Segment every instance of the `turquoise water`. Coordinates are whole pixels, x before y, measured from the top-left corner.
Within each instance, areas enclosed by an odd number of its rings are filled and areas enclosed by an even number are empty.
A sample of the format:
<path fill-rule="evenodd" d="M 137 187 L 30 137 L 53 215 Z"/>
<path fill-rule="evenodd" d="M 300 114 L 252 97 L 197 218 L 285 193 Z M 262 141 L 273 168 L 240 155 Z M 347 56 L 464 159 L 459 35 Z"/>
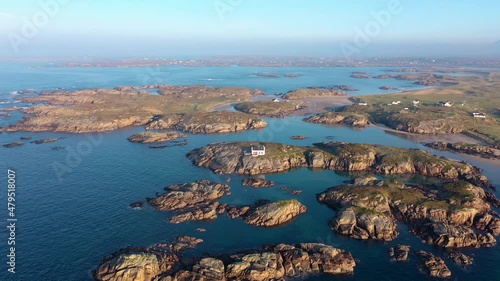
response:
<path fill-rule="evenodd" d="M 382 144 L 402 147 L 423 148 L 420 144 L 393 135 L 376 128 L 357 130 L 346 127 L 332 127 L 302 122 L 300 116 L 281 119 L 266 119 L 270 125 L 263 130 L 219 135 L 189 135 L 188 146 L 159 149 L 150 149 L 145 145 L 127 142 L 126 138 L 143 128 L 131 128 L 102 134 L 6 133 L 0 135 L 0 145 L 18 140 L 22 136 L 31 136 L 35 139 L 50 137 L 63 137 L 58 142 L 39 145 L 28 143 L 21 147 L 7 149 L 0 146 L 0 170 L 15 169 L 17 174 L 17 263 L 15 276 L 6 272 L 6 227 L 1 227 L 0 254 L 2 261 L 0 280 L 91 280 L 90 272 L 102 257 L 118 249 L 131 245 L 149 245 L 170 239 L 181 234 L 195 235 L 206 241 L 187 254 L 225 253 L 241 249 L 256 248 L 267 243 L 290 242 L 323 242 L 351 251 L 358 263 L 353 277 L 312 276 L 306 280 L 432 280 L 418 272 L 414 256 L 409 263 L 390 264 L 387 252 L 389 246 L 398 243 L 409 243 L 416 249 L 428 250 L 443 255 L 442 250 L 422 243 L 400 224 L 401 235 L 391 243 L 359 241 L 335 235 L 326 224 L 335 212 L 316 202 L 315 194 L 348 179 L 350 175 L 328 171 L 301 169 L 289 173 L 268 175 L 278 185 L 264 189 L 256 189 L 240 186 L 240 176 L 231 176 L 231 195 L 221 200 L 233 204 L 251 203 L 258 199 L 275 199 L 296 198 L 308 207 L 308 212 L 285 226 L 274 228 L 257 228 L 247 225 L 241 220 L 222 217 L 210 222 L 191 222 L 175 225 L 164 222 L 172 213 L 155 211 L 147 206 L 139 211 L 128 208 L 128 203 L 153 196 L 169 184 L 204 179 L 225 182 L 226 176 L 215 175 L 208 170 L 193 166 L 185 156 L 189 150 L 217 141 L 248 140 L 271 141 L 304 145 L 327 140 L 326 136 L 332 135 L 339 141 Z M 117 85 L 138 85 L 150 83 L 233 85 L 264 89 L 270 93 L 287 91 L 299 86 L 328 86 L 338 84 L 347 84 L 360 89 L 359 94 L 378 92 L 379 80 L 349 80 L 350 68 L 286 68 L 280 69 L 235 67 L 203 68 L 165 67 L 166 76 L 157 82 L 141 83 L 141 75 L 145 68 L 28 68 L 28 64 L 1 65 L 0 99 L 10 102 L 15 95 L 8 92 L 30 88 L 40 89 L 98 87 L 113 87 Z M 456 280 L 500 280 L 500 253 L 498 248 L 464 250 L 475 255 L 476 264 L 465 271 L 448 262 Z M 472 158 L 446 152 L 432 151 L 440 155 L 469 161 L 485 170 L 485 174 L 498 186 L 500 182 L 499 167 Z M 305 76 L 298 78 L 259 78 L 252 76 L 254 72 L 300 73 Z M 293 196 L 279 188 L 288 185 L 304 191 L 299 195 Z M 0 203 L 0 220 L 4 224 L 7 217 L 5 203 Z M 301 141 L 289 140 L 291 135 L 305 135 L 311 137 Z M 383 68 L 355 69 L 375 73 L 382 72 Z M 383 83 L 395 83 L 401 88 L 406 82 L 384 80 Z M 55 151 L 51 149 L 55 145 L 64 146 L 68 150 Z M 54 167 L 66 166 L 64 173 L 57 173 Z M 0 194 L 1 202 L 6 202 L 6 188 Z M 80 158 L 75 158 L 71 151 L 82 151 Z M 207 228 L 207 232 L 199 233 L 194 230 L 199 227 Z M 6 186 L 6 173 L 2 172 L 0 179 Z M 3 124 L 13 122 L 10 118 L 1 118 Z M 207 78 L 219 78 L 224 80 L 203 81 Z M 5 102 L 1 107 L 13 105 Z"/>

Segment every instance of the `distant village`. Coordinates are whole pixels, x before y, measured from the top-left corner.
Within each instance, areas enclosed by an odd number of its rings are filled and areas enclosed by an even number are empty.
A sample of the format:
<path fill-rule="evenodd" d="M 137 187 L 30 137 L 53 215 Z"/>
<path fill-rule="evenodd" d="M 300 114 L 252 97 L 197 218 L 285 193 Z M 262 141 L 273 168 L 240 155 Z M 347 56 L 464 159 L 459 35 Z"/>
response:
<path fill-rule="evenodd" d="M 454 103 L 451 101 L 440 101 L 435 104 L 435 105 L 439 107 L 453 107 Z M 471 117 L 478 118 L 486 118 L 486 114 L 482 112 L 473 112 Z M 395 101 L 390 102 L 392 103 L 382 104 L 385 105 L 390 106 L 395 105 L 399 105 L 402 103 L 399 99 Z M 413 100 L 411 104 L 412 108 L 417 108 L 419 107 L 420 101 L 418 100 Z M 369 104 L 365 102 L 359 102 L 358 105 L 362 106 L 366 106 Z M 409 110 L 409 107 L 406 107 L 401 110 L 401 114 L 402 113 Z M 464 106 L 466 104 L 461 102 L 460 106 Z"/>

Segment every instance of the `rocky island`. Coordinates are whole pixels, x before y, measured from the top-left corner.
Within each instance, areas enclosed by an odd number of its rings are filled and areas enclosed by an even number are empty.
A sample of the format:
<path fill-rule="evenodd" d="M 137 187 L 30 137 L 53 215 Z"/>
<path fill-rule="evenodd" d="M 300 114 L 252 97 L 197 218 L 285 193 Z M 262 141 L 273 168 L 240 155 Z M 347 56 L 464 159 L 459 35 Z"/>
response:
<path fill-rule="evenodd" d="M 151 281 L 155 280 L 170 281 L 193 280 L 211 280 L 215 281 L 230 280 L 246 280 L 250 281 L 269 280 L 287 280 L 297 277 L 302 277 L 315 274 L 327 274 L 331 275 L 346 274 L 352 274 L 356 265 L 355 261 L 350 253 L 328 245 L 317 243 L 283 244 L 265 246 L 260 249 L 246 251 L 223 256 L 208 255 L 190 260 L 182 258 L 182 251 L 200 240 L 195 240 L 190 244 L 175 248 L 176 242 L 161 244 L 150 247 L 133 247 L 120 250 L 102 260 L 97 268 L 93 270 L 92 274 L 95 279 L 101 281 Z"/>
<path fill-rule="evenodd" d="M 362 128 L 367 126 L 370 124 L 367 116 L 366 115 L 347 112 L 325 112 L 323 113 L 318 113 L 314 114 L 309 117 L 302 119 L 306 122 L 324 124 L 342 124 L 354 127 Z"/>
<path fill-rule="evenodd" d="M 306 207 L 296 200 L 284 200 L 273 202 L 260 201 L 253 205 L 249 206 L 231 206 L 227 204 L 216 201 L 229 192 L 230 187 L 227 185 L 213 182 L 206 180 L 201 180 L 190 183 L 168 185 L 165 189 L 166 193 L 158 195 L 154 198 L 147 198 L 147 202 L 155 209 L 165 211 L 176 211 L 177 214 L 168 219 L 168 222 L 177 224 L 190 221 L 213 220 L 227 212 L 227 215 L 232 218 L 242 218 L 250 225 L 267 227 L 272 226 L 276 226 L 287 222 L 306 211 Z"/>
<path fill-rule="evenodd" d="M 336 232 L 357 239 L 372 239 L 390 241 L 398 236 L 396 229 L 396 219 L 408 224 L 411 232 L 427 243 L 446 248 L 479 247 L 490 247 L 496 245 L 495 236 L 500 235 L 500 220 L 491 207 L 498 204 L 498 199 L 480 187 L 464 181 L 445 182 L 439 185 L 406 185 L 397 182 L 379 181 L 375 178 L 369 178 L 357 182 L 333 187 L 322 193 L 318 194 L 318 201 L 329 206 L 337 211 L 336 217 L 331 221 L 331 227 Z"/>
<path fill-rule="evenodd" d="M 297 100 L 307 98 L 317 98 L 337 96 L 344 96 L 348 95 L 344 92 L 337 90 L 337 88 L 315 87 L 307 87 L 309 88 L 305 88 L 293 90 L 288 92 L 283 95 L 283 98 L 289 100 Z"/>
<path fill-rule="evenodd" d="M 34 105 L 22 111 L 26 114 L 17 124 L 1 129 L 8 131 L 45 131 L 79 133 L 110 131 L 129 126 L 153 126 L 157 123 L 162 123 L 161 129 L 176 129 L 195 133 L 224 132 L 264 127 L 266 122 L 249 115 L 210 113 L 211 108 L 219 105 L 250 100 L 256 96 L 265 94 L 261 91 L 235 87 L 183 86 L 159 85 L 149 85 L 142 87 L 117 87 L 113 89 L 93 89 L 70 91 L 60 90 L 40 93 L 33 97 L 22 97 L 17 99 Z"/>
<path fill-rule="evenodd" d="M 467 163 L 459 162 L 435 156 L 423 150 L 408 149 L 377 145 L 345 143 L 341 142 L 331 142 L 317 143 L 312 146 L 297 146 L 274 143 L 229 142 L 218 142 L 190 151 L 186 156 L 197 166 L 206 167 L 218 174 L 242 174 L 253 175 L 288 171 L 294 168 L 307 167 L 320 168 L 341 171 L 369 171 L 381 174 L 418 174 L 449 179 L 466 179 L 481 185 L 488 185 L 488 180 L 480 174 L 480 170 Z M 245 151 L 251 146 L 265 145 L 267 154 L 257 157 L 246 155 Z"/>
<path fill-rule="evenodd" d="M 276 100 L 277 101 L 267 101 L 247 102 L 239 103 L 233 106 L 235 109 L 242 112 L 252 114 L 264 116 L 275 117 L 283 117 L 303 108 L 301 101 L 288 101 L 288 102 Z"/>
<path fill-rule="evenodd" d="M 176 132 L 143 132 L 132 135 L 127 139 L 132 142 L 145 143 L 158 143 L 165 142 L 176 139 L 186 137 L 186 136 L 180 133 Z"/>

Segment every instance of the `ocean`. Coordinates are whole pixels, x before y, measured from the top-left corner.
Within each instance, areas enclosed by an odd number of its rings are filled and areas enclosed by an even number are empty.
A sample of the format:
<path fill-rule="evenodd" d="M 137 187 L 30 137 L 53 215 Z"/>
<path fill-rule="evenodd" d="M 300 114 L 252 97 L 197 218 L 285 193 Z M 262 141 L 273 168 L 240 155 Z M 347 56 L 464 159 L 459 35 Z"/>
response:
<path fill-rule="evenodd" d="M 334 211 L 316 201 L 315 194 L 357 175 L 304 168 L 285 173 L 269 175 L 265 177 L 276 182 L 274 187 L 258 189 L 241 186 L 241 177 L 236 175 L 216 175 L 204 168 L 195 167 L 184 155 L 191 150 L 216 141 L 256 140 L 305 145 L 327 140 L 326 136 L 333 136 L 336 141 L 381 144 L 402 147 L 427 149 L 438 155 L 470 162 L 483 169 L 494 185 L 500 186 L 499 166 L 474 157 L 429 149 L 420 144 L 374 127 L 364 129 L 304 123 L 301 117 L 289 117 L 281 119 L 266 118 L 268 128 L 237 133 L 208 135 L 188 135 L 189 142 L 186 146 L 151 149 L 146 145 L 128 142 L 127 137 L 144 129 L 136 127 L 98 134 L 78 134 L 17 132 L 0 134 L 0 145 L 16 141 L 23 136 L 31 136 L 33 140 L 51 137 L 62 138 L 55 143 L 35 144 L 27 142 L 24 146 L 12 148 L 0 147 L 0 187 L 0 219 L 2 223 L 0 242 L 1 269 L 0 280 L 92 280 L 90 272 L 97 266 L 100 259 L 116 250 L 129 246 L 146 246 L 173 239 L 177 235 L 185 234 L 202 238 L 205 242 L 185 255 L 220 254 L 245 249 L 257 248 L 270 243 L 322 242 L 350 251 L 358 263 L 353 276 L 311 276 L 299 280 L 433 280 L 418 271 L 415 256 L 405 263 L 390 263 L 387 251 L 390 246 L 398 244 L 410 244 L 413 250 L 427 250 L 444 257 L 444 250 L 425 244 L 409 233 L 405 225 L 398 225 L 400 236 L 392 242 L 360 241 L 337 235 L 330 230 L 327 222 L 335 215 Z M 62 68 L 50 63 L 0 63 L 0 108 L 26 105 L 15 101 L 17 91 L 28 89 L 43 90 L 93 88 L 112 88 L 120 85 L 171 84 L 178 85 L 199 84 L 213 86 L 239 86 L 260 89 L 270 94 L 281 93 L 301 87 L 318 86 L 331 87 L 338 84 L 345 84 L 359 89 L 349 95 L 363 95 L 385 92 L 377 88 L 383 85 L 389 85 L 401 91 L 421 87 L 407 81 L 350 78 L 352 71 L 365 71 L 375 75 L 384 73 L 387 68 L 249 67 L 183 67 L 177 66 L 118 68 Z M 231 195 L 220 200 L 232 204 L 249 204 L 259 199 L 273 200 L 295 198 L 308 207 L 308 211 L 290 223 L 276 228 L 258 228 L 247 225 L 241 220 L 221 216 L 213 221 L 170 224 L 165 221 L 173 213 L 157 211 L 146 205 L 143 210 L 134 210 L 128 207 L 129 203 L 153 196 L 167 185 L 203 179 L 223 182 L 231 176 Z M 500 280 L 500 250 L 496 247 L 485 249 L 464 249 L 463 252 L 474 256 L 475 264 L 465 270 L 446 260 L 455 280 Z M 7 169 L 16 171 L 16 274 L 7 272 L 8 237 L 7 222 Z M 268 78 L 255 75 L 259 73 L 302 74 L 296 78 Z M 22 116 L 15 113 L 13 117 L 0 117 L 0 126 L 11 124 Z M 394 177 L 402 181 L 426 181 L 425 177 Z M 287 186 L 304 191 L 294 196 L 280 188 Z M 289 139 L 293 135 L 304 135 L 310 137 L 299 141 Z M 62 146 L 67 149 L 53 150 L 53 146 Z M 196 232 L 199 227 L 206 228 L 206 232 Z"/>

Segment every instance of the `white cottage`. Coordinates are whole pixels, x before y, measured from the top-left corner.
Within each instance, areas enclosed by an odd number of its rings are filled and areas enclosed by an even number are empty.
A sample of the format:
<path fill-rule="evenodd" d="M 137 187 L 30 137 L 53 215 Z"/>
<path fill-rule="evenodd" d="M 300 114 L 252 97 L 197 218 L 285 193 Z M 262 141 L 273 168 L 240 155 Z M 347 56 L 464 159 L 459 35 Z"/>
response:
<path fill-rule="evenodd" d="M 252 156 L 260 156 L 265 155 L 265 146 L 261 146 L 255 147 L 252 146 L 250 151 Z"/>

